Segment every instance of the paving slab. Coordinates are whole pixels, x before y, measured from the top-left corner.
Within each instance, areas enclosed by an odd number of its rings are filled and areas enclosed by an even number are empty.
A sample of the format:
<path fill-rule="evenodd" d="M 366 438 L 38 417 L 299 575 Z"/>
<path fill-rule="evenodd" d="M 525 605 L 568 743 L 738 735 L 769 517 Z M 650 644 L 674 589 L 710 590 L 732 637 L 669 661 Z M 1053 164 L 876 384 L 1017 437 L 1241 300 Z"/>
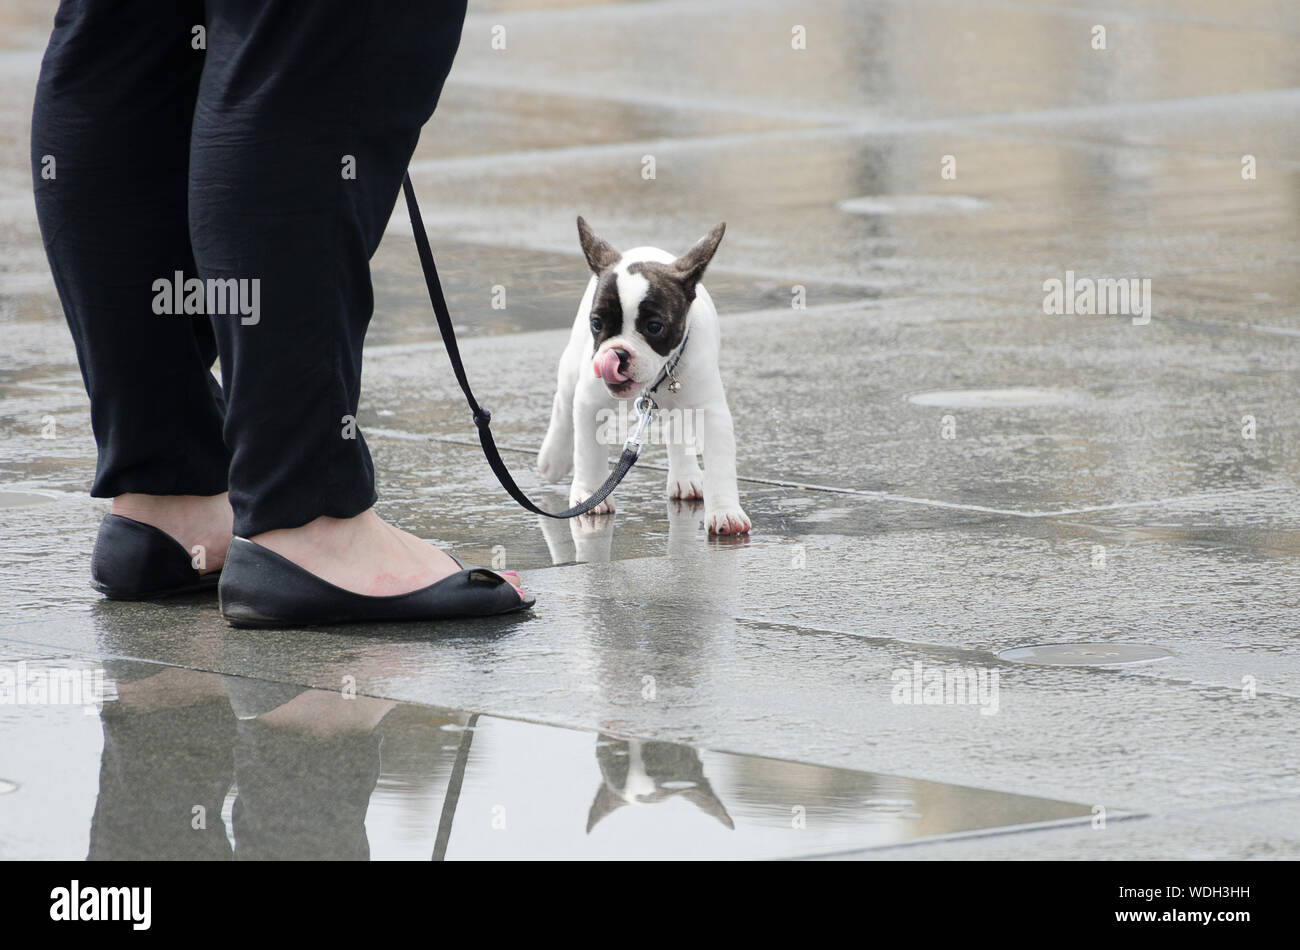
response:
<path fill-rule="evenodd" d="M 933 529 L 876 536 L 690 545 L 670 556 L 573 565 L 529 572 L 539 607 L 519 620 L 308 631 L 234 631 L 219 620 L 210 598 L 182 606 L 98 604 L 89 613 L 3 627 L 5 638 L 340 690 L 348 682 L 366 694 L 584 727 L 596 725 L 674 741 L 945 781 L 977 779 L 973 784 L 1127 808 L 1217 804 L 1293 793 L 1300 784 L 1288 723 L 1300 701 L 1300 671 L 1292 654 L 1294 606 L 1288 587 L 1213 585 L 1214 555 L 1181 546 L 1150 545 L 1143 557 L 1118 557 L 1107 571 L 1096 570 L 1087 542 L 1025 536 L 990 527 L 982 532 Z M 1020 645 L 1139 641 L 1173 653 L 1159 662 L 1115 669 L 1029 666 L 1004 662 L 997 653 Z M 934 672 L 996 679 L 996 694 L 927 700 L 909 684 Z"/>

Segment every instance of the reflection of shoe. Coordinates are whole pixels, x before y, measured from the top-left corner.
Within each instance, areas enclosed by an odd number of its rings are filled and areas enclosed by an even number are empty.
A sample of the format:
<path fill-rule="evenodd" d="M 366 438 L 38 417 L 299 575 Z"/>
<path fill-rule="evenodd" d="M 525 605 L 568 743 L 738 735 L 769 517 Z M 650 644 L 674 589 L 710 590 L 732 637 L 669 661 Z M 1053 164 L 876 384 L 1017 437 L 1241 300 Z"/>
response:
<path fill-rule="evenodd" d="M 505 614 L 533 607 L 536 598 L 521 599 L 515 587 L 501 575 L 481 567 L 468 566 L 452 556 L 463 569 L 427 587 L 404 594 L 389 596 L 366 596 L 337 587 L 274 552 L 245 538 L 235 537 L 228 551 L 219 589 L 221 613 L 235 627 L 274 627 L 388 621 L 426 621 Z"/>
<path fill-rule="evenodd" d="M 190 555 L 182 545 L 164 531 L 147 524 L 114 514 L 107 514 L 101 523 L 93 552 L 91 566 L 92 586 L 111 599 L 132 600 L 150 599 L 213 588 L 218 584 L 220 570 L 201 575 L 193 566 Z"/>

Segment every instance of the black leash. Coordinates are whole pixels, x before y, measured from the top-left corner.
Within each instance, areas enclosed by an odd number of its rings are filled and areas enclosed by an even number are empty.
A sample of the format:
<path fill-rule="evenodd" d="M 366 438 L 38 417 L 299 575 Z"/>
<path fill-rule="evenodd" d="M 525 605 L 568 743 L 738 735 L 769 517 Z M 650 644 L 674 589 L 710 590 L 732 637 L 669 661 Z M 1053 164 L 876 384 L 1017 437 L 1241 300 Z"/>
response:
<path fill-rule="evenodd" d="M 671 367 L 666 367 L 659 380 L 635 401 L 639 418 L 633 434 L 627 441 L 616 466 L 602 486 L 587 500 L 560 513 L 547 512 L 532 502 L 516 484 L 499 453 L 490 430 L 491 413 L 478 403 L 470 387 L 460 355 L 450 316 L 409 174 L 403 179 L 403 188 L 419 257 L 431 302 L 453 371 L 471 409 L 485 457 L 501 484 L 514 500 L 527 510 L 553 519 L 567 519 L 586 513 L 601 503 L 621 482 L 638 458 L 642 438 L 656 405 L 651 395 L 671 372 Z"/>

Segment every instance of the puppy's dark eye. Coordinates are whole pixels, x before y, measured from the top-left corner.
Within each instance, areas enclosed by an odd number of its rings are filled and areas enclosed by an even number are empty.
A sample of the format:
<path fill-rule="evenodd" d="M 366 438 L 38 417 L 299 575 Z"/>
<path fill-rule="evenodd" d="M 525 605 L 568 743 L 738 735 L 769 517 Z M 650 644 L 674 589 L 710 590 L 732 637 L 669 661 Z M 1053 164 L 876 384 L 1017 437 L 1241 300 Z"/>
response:
<path fill-rule="evenodd" d="M 663 324 L 658 321 L 651 321 L 646 324 L 646 330 L 650 335 L 657 336 L 663 332 L 664 328 Z"/>
<path fill-rule="evenodd" d="M 598 317 L 591 317 L 591 327 L 593 331 L 599 333 L 602 328 L 602 320 Z"/>

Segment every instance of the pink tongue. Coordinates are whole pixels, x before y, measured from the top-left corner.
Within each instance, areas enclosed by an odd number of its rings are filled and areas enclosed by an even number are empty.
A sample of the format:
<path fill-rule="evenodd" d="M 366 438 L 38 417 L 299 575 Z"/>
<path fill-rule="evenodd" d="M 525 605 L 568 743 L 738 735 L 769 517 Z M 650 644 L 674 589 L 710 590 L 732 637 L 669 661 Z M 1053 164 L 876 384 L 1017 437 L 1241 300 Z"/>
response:
<path fill-rule="evenodd" d="M 620 371 L 619 366 L 620 362 L 618 354 L 611 348 L 603 351 L 597 355 L 593 362 L 593 369 L 596 375 L 603 379 L 607 383 L 618 383 L 626 381 L 629 377 Z"/>

